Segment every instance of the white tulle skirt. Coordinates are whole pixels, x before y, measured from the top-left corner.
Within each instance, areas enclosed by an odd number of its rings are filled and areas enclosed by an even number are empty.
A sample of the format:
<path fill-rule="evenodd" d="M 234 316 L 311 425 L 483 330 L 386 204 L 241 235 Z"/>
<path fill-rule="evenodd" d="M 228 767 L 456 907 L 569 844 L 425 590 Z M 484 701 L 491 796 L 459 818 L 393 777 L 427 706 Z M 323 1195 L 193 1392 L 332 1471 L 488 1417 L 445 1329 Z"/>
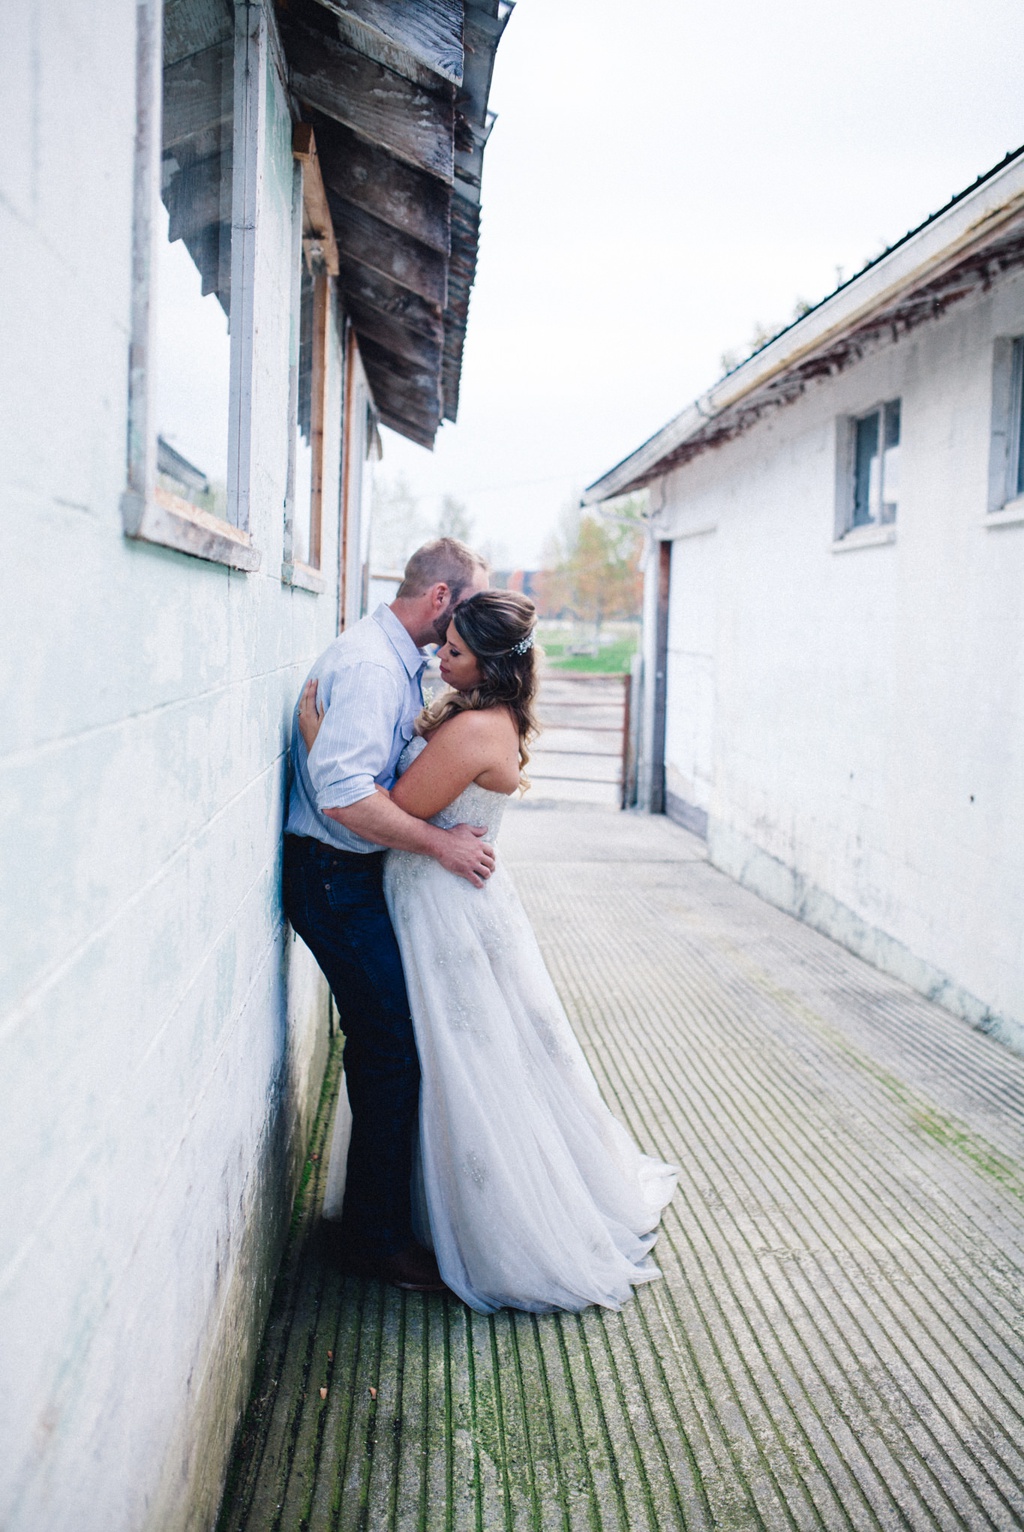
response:
<path fill-rule="evenodd" d="M 422 1072 L 420 1119 L 420 1237 L 434 1248 L 444 1281 L 471 1307 L 485 1314 L 506 1306 L 530 1311 L 579 1310 L 593 1304 L 617 1308 L 631 1296 L 633 1286 L 661 1275 L 648 1255 L 678 1174 L 676 1168 L 644 1155 L 607 1107 L 566 1017 L 511 878 L 500 866 L 483 889 L 476 889 L 427 858 L 391 851 L 386 861 L 385 890 L 403 959 Z M 462 818 L 478 824 L 500 817 L 484 800 L 496 797 L 477 788 L 480 800 L 451 806 Z"/>

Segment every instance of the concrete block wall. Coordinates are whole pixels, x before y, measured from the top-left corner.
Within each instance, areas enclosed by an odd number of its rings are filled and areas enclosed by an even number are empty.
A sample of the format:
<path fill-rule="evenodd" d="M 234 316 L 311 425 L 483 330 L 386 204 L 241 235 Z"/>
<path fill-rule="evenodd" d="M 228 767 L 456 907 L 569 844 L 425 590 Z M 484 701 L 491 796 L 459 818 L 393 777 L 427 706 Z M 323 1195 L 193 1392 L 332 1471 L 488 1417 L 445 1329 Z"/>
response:
<path fill-rule="evenodd" d="M 1019 803 L 1024 764 L 1024 525 L 986 527 L 995 340 L 1024 332 L 1024 279 L 1017 273 L 824 382 L 735 441 L 694 461 L 665 480 L 657 535 L 673 539 L 666 775 L 669 795 L 706 813 L 709 854 L 726 870 L 976 1022 L 1024 1045 L 1024 819 Z M 838 416 L 855 416 L 892 397 L 902 399 L 901 496 L 894 543 L 833 552 Z"/>
<path fill-rule="evenodd" d="M 214 1522 L 228 1450 L 245 1397 L 326 1055 L 329 999 L 313 962 L 284 926 L 278 893 L 289 715 L 304 672 L 337 628 L 338 504 L 325 513 L 323 596 L 280 583 L 287 456 L 291 174 L 290 120 L 271 65 L 257 243 L 255 408 L 260 438 L 251 527 L 264 561 L 252 575 L 124 539 L 119 506 L 125 475 L 134 118 L 135 8 L 125 0 L 79 9 L 33 0 L 0 16 L 0 284 L 4 297 L 0 424 L 0 603 L 3 729 L 0 733 L 0 1147 L 0 1525 L 12 1532 L 202 1529 Z M 340 422 L 341 340 L 335 331 L 327 419 Z M 339 482 L 338 430 L 330 439 L 326 483 Z"/>

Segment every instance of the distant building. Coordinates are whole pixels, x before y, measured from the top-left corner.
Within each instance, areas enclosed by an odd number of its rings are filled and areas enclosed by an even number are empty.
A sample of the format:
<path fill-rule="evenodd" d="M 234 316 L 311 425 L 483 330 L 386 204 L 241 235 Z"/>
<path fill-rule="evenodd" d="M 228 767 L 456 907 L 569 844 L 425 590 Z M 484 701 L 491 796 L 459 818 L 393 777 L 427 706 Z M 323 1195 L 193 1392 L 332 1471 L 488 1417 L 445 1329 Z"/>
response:
<path fill-rule="evenodd" d="M 229 1450 L 243 1409 L 324 1072 L 329 998 L 313 959 L 284 924 L 279 899 L 280 847 L 293 702 L 315 655 L 366 607 L 369 469 L 380 421 L 426 445 L 455 413 L 477 237 L 491 67 L 509 5 L 492 0 L 409 6 L 256 0 L 142 0 L 133 5 L 33 6 L 4 32 L 8 108 L 0 154 L 2 589 L 3 696 L 0 1011 L 0 1335 L 0 1523 L 7 1532 L 196 1532 L 214 1525 Z"/>
<path fill-rule="evenodd" d="M 706 836 L 711 860 L 744 883 L 1020 1049 L 1024 1042 L 1024 154 L 1017 152 L 722 380 L 586 492 L 591 505 L 646 487 L 650 505 L 639 802 Z"/>
<path fill-rule="evenodd" d="M 491 575 L 491 583 L 494 588 L 516 591 L 536 600 L 543 576 L 543 571 L 520 570 L 509 570 L 493 571 Z"/>

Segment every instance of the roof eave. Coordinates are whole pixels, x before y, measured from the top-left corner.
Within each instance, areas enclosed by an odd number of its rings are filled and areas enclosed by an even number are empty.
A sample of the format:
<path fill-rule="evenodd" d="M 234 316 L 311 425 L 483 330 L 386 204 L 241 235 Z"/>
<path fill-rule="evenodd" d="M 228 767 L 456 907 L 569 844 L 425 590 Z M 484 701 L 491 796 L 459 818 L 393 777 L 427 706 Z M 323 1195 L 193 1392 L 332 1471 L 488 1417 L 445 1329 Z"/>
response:
<path fill-rule="evenodd" d="M 954 266 L 1024 212 L 1024 150 L 1018 151 L 938 214 L 927 221 L 726 376 L 638 448 L 585 490 L 581 502 L 589 506 L 628 493 L 658 477 L 658 467 L 710 422 L 844 338 L 870 318 Z"/>

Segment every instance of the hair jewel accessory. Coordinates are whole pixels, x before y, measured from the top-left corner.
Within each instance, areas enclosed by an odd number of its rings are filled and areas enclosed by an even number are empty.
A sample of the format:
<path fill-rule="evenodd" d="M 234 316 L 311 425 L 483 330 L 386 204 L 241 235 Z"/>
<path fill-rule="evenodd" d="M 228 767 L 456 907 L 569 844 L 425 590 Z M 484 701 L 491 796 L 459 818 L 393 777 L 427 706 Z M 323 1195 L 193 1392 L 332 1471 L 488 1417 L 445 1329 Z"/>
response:
<path fill-rule="evenodd" d="M 534 646 L 534 634 L 531 632 L 518 642 L 508 651 L 510 655 L 521 656 Z"/>

